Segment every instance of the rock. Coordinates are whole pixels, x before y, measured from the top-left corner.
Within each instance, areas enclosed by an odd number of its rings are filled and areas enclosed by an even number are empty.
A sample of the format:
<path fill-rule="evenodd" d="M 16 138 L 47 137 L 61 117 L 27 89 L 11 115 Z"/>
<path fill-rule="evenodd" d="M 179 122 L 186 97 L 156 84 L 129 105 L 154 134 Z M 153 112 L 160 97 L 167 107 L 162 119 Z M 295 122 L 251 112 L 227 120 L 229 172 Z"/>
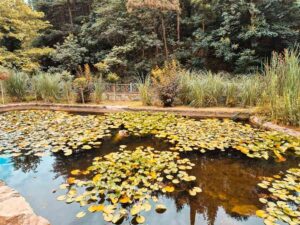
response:
<path fill-rule="evenodd" d="M 0 225 L 51 225 L 48 221 L 42 217 L 36 215 L 30 206 L 26 201 L 19 193 L 5 185 L 4 182 L 0 181 Z"/>
<path fill-rule="evenodd" d="M 255 125 L 265 129 L 267 130 L 271 130 L 280 132 L 285 134 L 299 138 L 300 138 L 300 131 L 298 131 L 294 129 L 278 125 L 271 122 L 266 122 L 262 119 L 258 117 L 254 116 L 251 116 L 250 118 L 250 122 Z"/>

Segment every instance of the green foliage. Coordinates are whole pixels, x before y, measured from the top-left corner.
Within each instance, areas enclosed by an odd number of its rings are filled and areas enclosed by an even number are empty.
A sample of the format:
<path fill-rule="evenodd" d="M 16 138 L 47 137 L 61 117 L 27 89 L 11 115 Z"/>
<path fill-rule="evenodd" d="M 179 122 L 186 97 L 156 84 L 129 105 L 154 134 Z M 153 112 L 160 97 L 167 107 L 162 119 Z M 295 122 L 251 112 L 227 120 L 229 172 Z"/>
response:
<path fill-rule="evenodd" d="M 59 63 L 59 68 L 72 72 L 76 70 L 78 66 L 84 62 L 84 56 L 87 51 L 86 48 L 80 46 L 78 42 L 77 38 L 72 35 L 69 35 L 65 40 L 63 44 L 59 44 L 55 46 L 55 50 L 52 54 L 51 56 L 53 61 L 57 63 Z"/>
<path fill-rule="evenodd" d="M 269 104 L 272 119 L 290 125 L 300 125 L 300 62 L 300 58 L 299 51 L 292 51 L 286 50 L 283 55 L 274 53 L 274 54 L 270 63 L 266 65 L 265 73 L 267 85 L 266 84 L 264 104 Z"/>
<path fill-rule="evenodd" d="M 283 1 L 275 1 L 271 0 L 261 1 L 249 1 L 245 0 L 235 1 L 230 0 L 220 1 L 193 1 L 202 3 L 197 6 L 208 15 L 202 18 L 203 25 L 194 31 L 195 40 L 193 48 L 198 51 L 202 49 L 206 49 L 208 54 L 221 59 L 224 65 L 220 65 L 230 70 L 234 70 L 237 72 L 252 71 L 261 66 L 261 62 L 266 57 L 270 57 L 272 51 L 281 51 L 285 48 L 293 46 L 295 42 L 299 41 L 299 24 L 300 9 L 295 0 Z"/>
<path fill-rule="evenodd" d="M 77 94 L 77 102 L 85 103 L 90 101 L 90 96 L 93 90 L 92 82 L 84 77 L 78 77 L 80 78 L 76 78 L 73 82 L 73 86 Z"/>
<path fill-rule="evenodd" d="M 157 91 L 158 95 L 159 98 L 165 107 L 169 107 L 172 106 L 178 93 L 179 89 L 178 74 L 181 70 L 180 66 L 177 61 L 173 60 L 172 61 L 166 62 L 164 67 L 162 68 L 157 68 L 152 70 L 151 72 L 153 85 Z"/>
<path fill-rule="evenodd" d="M 259 75 L 250 75 L 246 76 L 234 77 L 229 74 L 214 74 L 211 72 L 192 72 L 182 71 L 180 78 L 180 92 L 179 96 L 181 100 L 184 104 L 188 104 L 195 107 L 225 106 L 244 106 L 255 106 L 259 103 L 261 96 L 262 91 L 263 91 L 266 84 L 262 76 L 258 74 Z"/>
<path fill-rule="evenodd" d="M 105 89 L 105 84 L 103 79 L 100 75 L 100 77 L 95 79 L 93 82 L 95 90 L 94 93 L 95 98 L 96 102 L 101 102 L 103 98 L 103 96 Z"/>
<path fill-rule="evenodd" d="M 42 13 L 34 11 L 21 0 L 3 0 L 0 4 L 0 65 L 11 68 L 22 70 L 28 72 L 32 72 L 40 68 L 39 60 L 42 56 L 49 55 L 51 49 L 46 47 L 44 48 L 34 48 L 32 45 L 33 40 L 39 36 L 41 30 L 45 29 L 50 26 L 48 22 L 43 21 L 44 14 Z"/>
<path fill-rule="evenodd" d="M 29 78 L 27 74 L 26 73 L 14 71 L 10 75 L 4 82 L 5 89 L 8 95 L 13 99 L 20 100 L 24 100 L 26 94 L 28 90 L 29 84 Z"/>
<path fill-rule="evenodd" d="M 108 82 L 115 83 L 121 78 L 115 73 L 111 73 L 113 72 L 109 73 L 108 73 L 106 78 Z"/>
<path fill-rule="evenodd" d="M 152 105 L 152 94 L 151 81 L 150 77 L 147 77 L 144 82 L 139 82 L 138 87 L 140 97 L 143 104 L 147 106 Z"/>
<path fill-rule="evenodd" d="M 60 99 L 62 95 L 63 83 L 61 75 L 59 74 L 39 73 L 40 74 L 34 76 L 32 79 L 32 85 L 35 95 L 37 99 L 41 99 L 47 102 L 56 101 Z"/>

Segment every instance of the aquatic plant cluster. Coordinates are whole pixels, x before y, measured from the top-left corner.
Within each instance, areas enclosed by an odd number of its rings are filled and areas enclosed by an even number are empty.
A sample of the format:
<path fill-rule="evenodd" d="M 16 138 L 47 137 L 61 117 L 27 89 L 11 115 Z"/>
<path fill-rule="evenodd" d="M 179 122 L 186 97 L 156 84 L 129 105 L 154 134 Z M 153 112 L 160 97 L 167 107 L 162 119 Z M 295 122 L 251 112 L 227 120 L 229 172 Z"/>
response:
<path fill-rule="evenodd" d="M 83 116 L 79 115 L 72 115 L 64 112 L 42 111 L 20 111 L 5 113 L 0 115 L 1 124 L 0 127 L 0 153 L 7 153 L 13 156 L 18 156 L 23 154 L 28 155 L 33 154 L 37 156 L 43 156 L 49 150 L 56 152 L 62 151 L 66 156 L 71 155 L 74 151 L 79 149 L 88 150 L 101 145 L 101 139 L 106 136 L 110 136 L 109 127 L 105 122 L 105 118 L 100 116 L 90 115 Z"/>
<path fill-rule="evenodd" d="M 202 189 L 194 184 L 196 177 L 187 174 L 194 166 L 188 158 L 180 158 L 180 152 L 186 152 L 195 151 L 201 153 L 213 150 L 224 151 L 230 149 L 240 152 L 251 158 L 261 158 L 265 159 L 274 158 L 278 161 L 285 161 L 285 157 L 290 154 L 300 156 L 300 140 L 277 132 L 261 130 L 246 124 L 229 120 L 207 119 L 200 121 L 167 113 L 131 112 L 112 113 L 104 115 L 76 115 L 63 112 L 43 111 L 36 111 L 35 110 L 4 113 L 0 115 L 0 152 L 15 157 L 33 154 L 40 157 L 51 152 L 56 153 L 62 152 L 66 157 L 78 151 L 92 151 L 96 148 L 100 147 L 104 138 L 112 135 L 116 129 L 126 129 L 131 135 L 142 136 L 153 135 L 166 141 L 172 145 L 170 149 L 163 151 L 157 151 L 149 147 L 125 150 L 126 146 L 120 146 L 120 151 L 103 156 L 95 158 L 92 165 L 84 171 L 76 169 L 71 172 L 71 176 L 59 188 L 68 190 L 65 195 L 61 195 L 57 199 L 68 203 L 77 202 L 82 206 L 88 206 L 88 212 L 102 212 L 105 221 L 116 223 L 131 217 L 134 223 L 145 223 L 143 212 L 151 210 L 155 202 L 155 209 L 159 214 L 168 209 L 157 201 L 160 194 L 170 194 L 180 192 L 185 192 L 192 196 L 196 196 Z M 263 218 L 267 225 L 274 224 L 278 220 L 292 224 L 299 224 L 299 167 L 287 171 L 286 175 L 277 175 L 272 178 L 266 178 L 258 187 L 267 189 L 268 193 L 259 200 L 266 205 L 266 209 L 257 211 L 257 215 Z M 77 214 L 78 219 L 85 216 L 86 212 L 82 211 Z"/>
<path fill-rule="evenodd" d="M 208 119 L 199 121 L 192 119 L 164 113 L 130 112 L 112 113 L 104 116 L 90 115 L 74 115 L 63 112 L 41 111 L 22 111 L 6 113 L 0 115 L 1 123 L 0 151 L 6 153 L 10 153 L 14 156 L 33 153 L 38 156 L 43 154 L 48 150 L 55 152 L 63 151 L 66 156 L 70 155 L 75 151 L 79 149 L 88 150 L 101 145 L 101 139 L 111 135 L 113 129 L 123 127 L 129 131 L 132 135 L 155 135 L 156 137 L 165 139 L 175 146 L 170 149 L 178 151 L 199 151 L 203 153 L 210 150 L 219 150 L 223 151 L 230 148 L 237 150 L 252 158 L 263 158 L 267 159 L 271 156 L 281 161 L 285 160 L 284 156 L 288 150 L 292 150 L 296 155 L 300 155 L 300 140 L 277 132 L 267 131 L 254 128 L 249 125 L 229 120 Z"/>
<path fill-rule="evenodd" d="M 91 178 L 79 180 L 71 177 L 66 184 L 61 185 L 61 189 L 69 188 L 67 195 L 58 197 L 59 200 L 64 200 L 68 203 L 75 201 L 80 203 L 81 206 L 90 205 L 88 209 L 91 212 L 102 212 L 105 221 L 116 223 L 125 218 L 131 215 L 136 223 L 142 223 L 146 220 L 140 214 L 144 211 L 150 211 L 152 207 L 150 202 L 158 202 L 158 193 L 187 192 L 194 197 L 201 190 L 200 187 L 193 186 L 196 177 L 188 175 L 187 171 L 191 169 L 194 164 L 187 159 L 180 159 L 179 153 L 174 153 L 167 151 L 156 151 L 150 147 L 146 148 L 140 147 L 133 151 L 122 150 L 119 152 L 109 154 L 103 157 L 99 157 L 95 158 L 92 166 L 88 167 L 86 171 L 74 170 L 71 173 L 75 176 L 81 176 L 85 174 Z M 165 206 L 161 204 L 156 204 L 156 211 L 160 213 L 166 210 Z M 86 191 L 78 195 L 76 187 L 78 188 L 85 187 Z M 77 217 L 85 216 L 85 212 L 78 212 Z"/>
<path fill-rule="evenodd" d="M 266 177 L 258 186 L 263 189 L 268 193 L 258 200 L 266 205 L 266 210 L 258 210 L 256 213 L 258 217 L 264 218 L 265 224 L 270 225 L 277 224 L 278 221 L 282 221 L 287 223 L 291 225 L 295 225 L 300 224 L 300 168 L 292 168 L 287 170 L 285 174 L 277 175 L 273 177 Z"/>
<path fill-rule="evenodd" d="M 284 156 L 288 150 L 292 150 L 296 155 L 300 155 L 300 140 L 296 138 L 272 131 L 267 131 L 254 128 L 249 125 L 227 119 L 223 120 L 213 119 L 207 119 L 198 121 L 193 119 L 177 116 L 173 114 L 140 112 L 136 113 L 128 112 L 122 112 L 107 115 L 107 120 L 116 127 L 124 126 L 128 131 L 135 135 L 147 135 L 152 134 L 159 138 L 163 138 L 175 145 L 172 149 L 178 151 L 198 151 L 204 153 L 210 150 L 219 150 L 224 151 L 231 148 L 237 150 L 251 158 L 266 158 L 273 157 L 281 161 L 285 160 Z"/>

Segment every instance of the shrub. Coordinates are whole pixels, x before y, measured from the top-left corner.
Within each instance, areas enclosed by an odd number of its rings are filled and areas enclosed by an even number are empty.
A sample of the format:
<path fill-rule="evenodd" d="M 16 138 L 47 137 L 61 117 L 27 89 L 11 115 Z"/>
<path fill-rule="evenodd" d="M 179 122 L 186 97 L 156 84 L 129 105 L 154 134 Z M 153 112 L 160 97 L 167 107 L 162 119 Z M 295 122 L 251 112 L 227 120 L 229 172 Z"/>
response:
<path fill-rule="evenodd" d="M 28 75 L 22 72 L 20 72 L 14 71 L 16 72 L 12 72 L 10 75 L 4 82 L 5 89 L 8 95 L 12 98 L 18 100 L 24 100 L 26 94 L 28 90 L 29 83 L 29 79 Z"/>
<path fill-rule="evenodd" d="M 77 94 L 77 102 L 85 103 L 90 101 L 90 96 L 93 90 L 93 87 L 91 82 L 84 77 L 78 77 L 80 78 L 76 78 L 73 82 L 73 86 Z"/>
<path fill-rule="evenodd" d="M 7 78 L 8 79 L 9 76 L 11 72 L 7 69 L 3 67 L 0 66 L 0 87 L 2 104 L 6 103 L 5 102 L 4 97 L 4 82 Z"/>
<path fill-rule="evenodd" d="M 115 83 L 121 78 L 115 73 L 111 73 L 113 72 L 109 73 L 108 73 L 106 78 L 108 82 Z"/>
<path fill-rule="evenodd" d="M 179 91 L 179 74 L 181 69 L 177 61 L 173 60 L 174 61 L 166 62 L 164 67 L 162 68 L 157 68 L 152 70 L 151 72 L 153 84 L 154 88 L 157 90 L 159 98 L 162 102 L 164 107 L 168 107 L 172 106 Z"/>

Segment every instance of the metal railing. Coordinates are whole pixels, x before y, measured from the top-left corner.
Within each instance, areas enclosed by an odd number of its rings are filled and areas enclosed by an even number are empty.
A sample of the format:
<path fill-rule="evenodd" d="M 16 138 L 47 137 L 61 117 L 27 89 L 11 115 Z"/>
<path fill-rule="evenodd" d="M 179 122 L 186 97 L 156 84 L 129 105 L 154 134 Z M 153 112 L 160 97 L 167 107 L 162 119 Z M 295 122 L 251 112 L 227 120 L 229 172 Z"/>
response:
<path fill-rule="evenodd" d="M 135 100 L 139 99 L 139 95 L 138 84 L 136 83 L 121 84 L 115 83 L 105 83 L 104 85 L 105 89 L 104 93 L 107 97 L 107 99 L 112 100 L 130 100 L 135 99 Z"/>
<path fill-rule="evenodd" d="M 111 93 L 115 93 L 120 94 L 118 93 L 131 94 L 138 94 L 139 90 L 138 89 L 138 84 L 136 83 L 121 84 L 109 83 L 105 83 L 105 92 Z"/>

